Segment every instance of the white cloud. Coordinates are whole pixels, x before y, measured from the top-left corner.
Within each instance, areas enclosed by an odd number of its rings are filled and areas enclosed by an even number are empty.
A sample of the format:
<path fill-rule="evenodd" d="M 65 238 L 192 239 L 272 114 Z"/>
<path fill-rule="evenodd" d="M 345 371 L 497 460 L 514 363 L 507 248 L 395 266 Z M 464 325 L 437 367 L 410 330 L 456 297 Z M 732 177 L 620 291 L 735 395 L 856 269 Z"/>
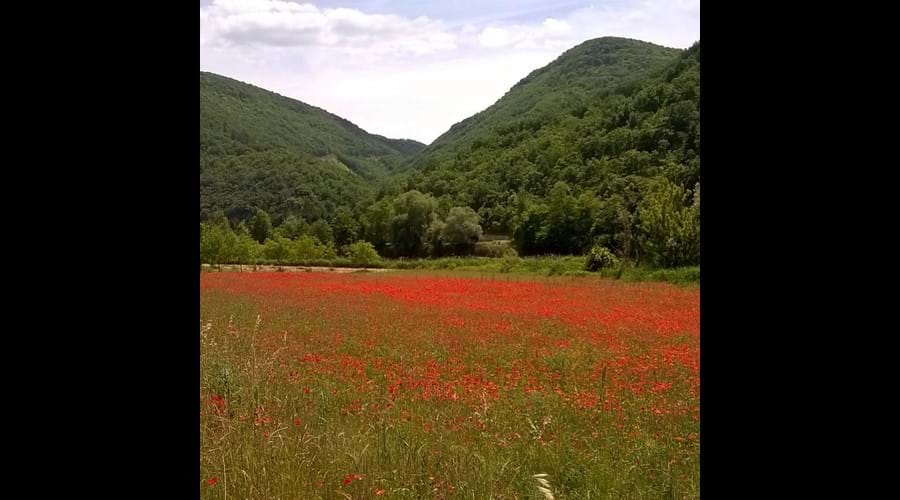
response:
<path fill-rule="evenodd" d="M 321 9 L 311 4 L 301 4 L 277 0 L 218 0 L 200 10 L 201 45 L 221 46 L 273 47 L 335 47 L 350 53 L 368 52 L 401 54 L 406 53 L 422 55 L 455 48 L 455 37 L 438 22 L 425 17 L 410 19 L 395 15 L 371 14 L 347 8 Z"/>
<path fill-rule="evenodd" d="M 480 44 L 491 49 L 510 47 L 523 48 L 558 47 L 568 47 L 572 45 L 573 31 L 568 21 L 547 18 L 542 24 L 533 26 L 523 25 L 514 25 L 502 27 L 492 26 L 484 28 L 479 37 Z"/>
<path fill-rule="evenodd" d="M 495 27 L 486 27 L 481 33 L 479 37 L 481 44 L 487 47 L 494 48 L 503 47 L 512 44 L 514 40 L 512 32 L 508 29 L 504 29 Z"/>
<path fill-rule="evenodd" d="M 403 16 L 390 13 L 371 13 L 349 8 L 321 8 L 315 5 L 279 0 L 214 0 L 200 8 L 200 50 L 201 68 L 263 87 L 323 108 L 348 119 L 372 133 L 395 137 L 411 138 L 429 143 L 453 124 L 491 105 L 519 80 L 584 40 L 605 36 L 622 36 L 674 47 L 686 47 L 699 38 L 699 0 L 623 0 L 613 4 L 593 5 L 529 22 L 503 23 L 479 21 L 475 6 L 470 21 L 449 23 L 437 18 Z"/>
<path fill-rule="evenodd" d="M 684 47 L 699 39 L 699 0 L 678 0 L 673 2 L 645 1 L 634 4 L 623 4 L 616 6 L 591 6 L 575 10 L 564 19 L 547 18 L 541 24 L 489 25 L 480 32 L 479 41 L 483 47 L 492 49 L 512 47 L 519 48 L 568 48 L 585 40 L 601 36 L 615 36 L 639 39 L 669 46 Z"/>

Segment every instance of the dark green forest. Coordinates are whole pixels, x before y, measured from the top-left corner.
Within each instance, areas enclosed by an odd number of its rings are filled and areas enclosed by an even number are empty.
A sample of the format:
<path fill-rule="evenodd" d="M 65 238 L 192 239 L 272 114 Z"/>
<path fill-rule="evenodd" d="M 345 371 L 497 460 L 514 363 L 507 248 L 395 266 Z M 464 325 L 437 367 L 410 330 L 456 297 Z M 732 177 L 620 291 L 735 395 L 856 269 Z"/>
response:
<path fill-rule="evenodd" d="M 201 219 L 205 220 L 217 212 L 222 212 L 233 222 L 249 219 L 258 208 L 270 213 L 277 225 L 291 214 L 313 220 L 331 217 L 338 206 L 362 202 L 375 191 L 376 182 L 398 168 L 425 146 L 417 141 L 392 139 L 370 134 L 344 119 L 320 109 L 238 81 L 214 74 L 200 72 L 200 153 Z"/>
<path fill-rule="evenodd" d="M 589 255 L 597 268 L 623 259 L 663 268 L 699 264 L 700 136 L 700 42 L 683 51 L 634 40 L 607 37 L 584 42 L 522 79 L 491 107 L 457 124 L 427 147 L 414 141 L 388 139 L 367 133 L 345 120 L 306 104 L 217 75 L 201 73 L 201 234 L 231 233 L 234 241 L 257 242 L 256 254 L 269 247 L 268 256 L 302 252 L 322 258 L 350 255 L 351 244 L 364 240 L 383 257 L 414 257 L 474 254 L 482 240 L 506 236 L 519 255 Z M 294 250 L 275 251 L 277 244 Z"/>

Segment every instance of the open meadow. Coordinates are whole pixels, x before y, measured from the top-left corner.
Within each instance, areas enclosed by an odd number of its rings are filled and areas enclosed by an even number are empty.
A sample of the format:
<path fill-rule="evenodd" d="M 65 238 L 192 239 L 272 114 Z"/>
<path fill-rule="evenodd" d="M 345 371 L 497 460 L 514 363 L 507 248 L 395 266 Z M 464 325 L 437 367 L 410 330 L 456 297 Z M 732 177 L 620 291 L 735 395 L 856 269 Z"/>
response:
<path fill-rule="evenodd" d="M 699 498 L 700 370 L 700 294 L 698 285 L 617 281 L 595 277 L 549 277 L 491 274 L 476 276 L 418 271 L 395 271 L 379 273 L 204 272 L 200 274 L 201 305 L 200 488 L 203 499 L 451 499 L 538 499 Z"/>

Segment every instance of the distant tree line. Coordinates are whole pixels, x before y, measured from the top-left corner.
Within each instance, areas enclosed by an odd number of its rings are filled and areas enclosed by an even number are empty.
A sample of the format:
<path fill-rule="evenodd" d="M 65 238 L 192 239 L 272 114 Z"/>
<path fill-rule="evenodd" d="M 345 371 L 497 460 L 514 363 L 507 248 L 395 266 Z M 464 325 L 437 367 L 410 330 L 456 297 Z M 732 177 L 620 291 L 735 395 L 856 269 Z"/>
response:
<path fill-rule="evenodd" d="M 359 256 L 363 245 L 371 250 L 372 257 L 436 257 L 472 254 L 483 233 L 479 215 L 470 207 L 448 206 L 432 196 L 414 190 L 392 197 L 385 197 L 366 208 L 358 222 L 348 207 L 338 207 L 331 220 L 319 219 L 310 223 L 300 217 L 290 216 L 274 229 L 269 214 L 260 208 L 249 220 L 239 222 L 235 228 L 225 215 L 218 212 L 201 224 L 201 260 L 206 263 L 248 263 L 259 259 L 300 262 Z M 700 227 L 700 186 L 689 192 L 661 177 L 649 181 L 633 213 L 627 210 L 619 198 L 603 201 L 583 193 L 575 198 L 566 182 L 557 182 L 547 199 L 526 197 L 523 201 L 513 203 L 513 241 L 521 255 L 556 254 L 581 254 L 597 246 L 663 267 L 699 264 Z"/>

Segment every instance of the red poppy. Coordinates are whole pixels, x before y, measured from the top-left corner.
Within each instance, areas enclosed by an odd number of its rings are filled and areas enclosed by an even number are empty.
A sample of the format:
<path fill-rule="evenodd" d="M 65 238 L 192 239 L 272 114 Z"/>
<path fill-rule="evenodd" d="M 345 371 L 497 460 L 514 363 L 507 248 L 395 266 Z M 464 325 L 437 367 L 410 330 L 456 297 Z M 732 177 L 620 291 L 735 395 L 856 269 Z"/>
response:
<path fill-rule="evenodd" d="M 374 495 L 376 496 L 380 496 L 384 494 L 386 490 L 382 489 L 377 489 L 374 491 Z"/>
<path fill-rule="evenodd" d="M 344 486 L 351 484 L 354 480 L 359 480 L 363 479 L 363 475 L 353 474 L 352 473 L 346 475 L 343 481 Z"/>
<path fill-rule="evenodd" d="M 212 486 L 213 486 L 218 482 L 218 478 L 214 476 L 210 478 L 205 481 L 207 485 Z"/>

